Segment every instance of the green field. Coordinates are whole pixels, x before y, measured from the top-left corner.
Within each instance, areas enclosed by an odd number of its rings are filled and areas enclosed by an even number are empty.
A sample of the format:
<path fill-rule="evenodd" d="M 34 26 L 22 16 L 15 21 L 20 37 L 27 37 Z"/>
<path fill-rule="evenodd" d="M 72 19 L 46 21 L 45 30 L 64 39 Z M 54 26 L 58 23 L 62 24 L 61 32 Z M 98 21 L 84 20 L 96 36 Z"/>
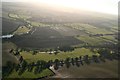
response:
<path fill-rule="evenodd" d="M 14 13 L 10 13 L 7 15 L 11 18 L 17 19 L 21 19 L 25 20 L 30 18 L 32 17 L 20 14 L 19 15 Z"/>
<path fill-rule="evenodd" d="M 27 33 L 31 30 L 25 26 L 20 26 L 13 34 L 21 35 L 22 34 L 23 34 Z"/>
<path fill-rule="evenodd" d="M 117 38 L 116 40 L 114 36 L 102 36 L 100 37 L 109 41 L 116 42 L 117 42 Z"/>
<path fill-rule="evenodd" d="M 44 24 L 44 23 L 31 21 L 30 24 L 34 27 L 42 27 L 51 26 L 48 24 Z"/>
<path fill-rule="evenodd" d="M 42 23 L 36 22 L 30 22 L 32 26 L 40 27 L 38 26 L 42 25 Z"/>
<path fill-rule="evenodd" d="M 25 20 L 31 18 L 31 16 L 29 16 L 22 14 L 24 15 L 20 14 L 19 13 L 18 17 Z"/>
<path fill-rule="evenodd" d="M 7 15 L 11 18 L 19 18 L 17 14 L 11 14 L 11 13 Z"/>
<path fill-rule="evenodd" d="M 73 58 L 86 55 L 93 56 L 91 55 L 96 54 L 92 52 L 88 49 L 84 48 L 79 48 L 77 49 L 73 50 L 75 51 L 69 52 L 61 52 L 56 55 L 54 54 L 44 53 L 40 53 L 40 52 L 35 55 L 32 55 L 33 52 L 26 52 L 24 51 L 20 53 L 21 57 L 22 55 L 24 59 L 29 62 L 35 62 L 39 60 L 43 60 L 46 61 L 58 59 L 60 60 L 61 59 L 65 59 L 69 57 Z M 96 55 L 99 55 L 97 52 Z"/>
<path fill-rule="evenodd" d="M 29 72 L 26 70 L 22 75 L 18 75 L 18 71 L 17 73 L 14 69 L 13 72 L 6 78 L 39 78 L 48 76 L 48 77 L 52 75 L 54 75 L 54 74 L 51 70 L 47 69 L 44 70 L 40 73 L 38 74 L 34 74 L 34 72 Z"/>
<path fill-rule="evenodd" d="M 113 32 L 108 30 L 104 28 L 100 28 L 89 24 L 78 23 L 75 23 L 71 24 L 66 24 L 66 25 L 71 27 L 75 29 L 81 30 L 85 30 L 86 33 L 91 34 L 112 34 Z"/>
<path fill-rule="evenodd" d="M 94 37 L 84 36 L 78 36 L 80 37 L 75 37 L 78 39 L 82 41 L 91 45 L 100 45 L 104 43 L 105 42 L 102 38 L 98 37 Z"/>

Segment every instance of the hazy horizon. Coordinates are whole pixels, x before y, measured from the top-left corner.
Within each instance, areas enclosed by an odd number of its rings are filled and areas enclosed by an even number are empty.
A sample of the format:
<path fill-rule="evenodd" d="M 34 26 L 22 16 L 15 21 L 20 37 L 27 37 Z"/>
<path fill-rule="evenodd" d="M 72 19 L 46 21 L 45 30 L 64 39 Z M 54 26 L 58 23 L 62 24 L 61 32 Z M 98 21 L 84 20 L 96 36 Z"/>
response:
<path fill-rule="evenodd" d="M 59 9 L 61 9 L 65 11 L 67 10 L 68 11 L 72 11 L 67 9 L 70 9 L 81 10 L 90 11 L 104 13 L 115 15 L 119 14 L 118 13 L 118 7 L 117 9 L 119 0 L 91 0 L 93 1 L 87 0 L 2 0 L 2 2 L 29 2 L 37 6 L 41 5 L 45 5 L 50 6 L 58 10 Z"/>

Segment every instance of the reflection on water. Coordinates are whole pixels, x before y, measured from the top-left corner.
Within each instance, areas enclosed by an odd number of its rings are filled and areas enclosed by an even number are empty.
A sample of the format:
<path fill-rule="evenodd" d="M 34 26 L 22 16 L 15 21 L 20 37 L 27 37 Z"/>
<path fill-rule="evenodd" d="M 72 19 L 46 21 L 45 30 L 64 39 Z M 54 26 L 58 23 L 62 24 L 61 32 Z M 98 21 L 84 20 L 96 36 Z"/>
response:
<path fill-rule="evenodd" d="M 1 38 L 10 38 L 14 36 L 11 34 L 9 35 L 4 35 L 0 37 Z"/>

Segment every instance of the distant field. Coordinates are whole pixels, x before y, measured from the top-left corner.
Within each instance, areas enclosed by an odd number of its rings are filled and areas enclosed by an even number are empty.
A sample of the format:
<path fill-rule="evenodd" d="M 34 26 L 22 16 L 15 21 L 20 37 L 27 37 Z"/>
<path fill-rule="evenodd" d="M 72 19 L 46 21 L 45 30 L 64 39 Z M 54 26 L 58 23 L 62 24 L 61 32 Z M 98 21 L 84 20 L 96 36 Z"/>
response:
<path fill-rule="evenodd" d="M 116 41 L 114 37 L 110 36 L 96 37 L 82 36 L 78 36 L 80 37 L 75 37 L 80 40 L 93 46 L 102 45 L 103 45 L 109 42 L 112 43 L 114 43 Z M 111 40 L 112 40 L 112 41 L 111 42 Z"/>
<path fill-rule="evenodd" d="M 112 34 L 113 32 L 108 30 L 104 28 L 99 28 L 99 27 L 88 24 L 79 23 L 76 23 L 72 24 L 67 24 L 65 25 L 70 26 L 75 29 L 81 30 L 85 30 L 87 32 L 85 33 L 92 34 Z"/>
<path fill-rule="evenodd" d="M 33 70 L 32 72 L 28 72 L 27 69 L 22 75 L 18 75 L 18 71 L 17 73 L 15 70 L 6 78 L 37 78 L 46 77 L 47 76 L 54 75 L 54 73 L 50 70 L 48 69 L 43 70 L 41 73 L 37 74 L 34 74 Z"/>
<path fill-rule="evenodd" d="M 31 30 L 25 26 L 19 26 L 19 28 L 15 31 L 12 33 L 15 34 L 19 35 L 27 33 Z"/>
<path fill-rule="evenodd" d="M 107 59 L 105 63 L 93 63 L 89 65 L 86 65 L 86 64 L 82 66 L 80 64 L 80 67 L 74 66 L 71 65 L 70 68 L 66 68 L 66 66 L 59 68 L 58 71 L 56 71 L 58 74 L 59 75 L 55 74 L 57 75 L 53 77 L 60 78 L 118 78 L 118 61 L 114 60 L 115 61 L 108 61 Z M 59 76 L 60 75 L 62 76 Z"/>
<path fill-rule="evenodd" d="M 39 60 L 45 60 L 46 61 L 58 59 L 60 60 L 63 59 L 63 60 L 69 57 L 73 58 L 86 55 L 92 56 L 94 54 L 94 55 L 98 55 L 98 53 L 96 53 L 96 54 L 90 51 L 89 49 L 83 48 L 79 48 L 77 49 L 73 50 L 75 51 L 69 52 L 61 52 L 56 55 L 54 54 L 44 53 L 40 53 L 40 52 L 35 55 L 32 55 L 33 52 L 26 52 L 24 51 L 20 53 L 21 57 L 22 55 L 24 59 L 29 62 L 35 62 Z"/>
<path fill-rule="evenodd" d="M 30 21 L 30 24 L 34 27 L 43 27 L 50 26 L 50 25 L 39 22 Z"/>
<path fill-rule="evenodd" d="M 116 40 L 114 36 L 101 36 L 102 39 L 105 39 L 109 41 L 116 42 L 114 43 L 118 42 L 117 38 Z"/>
<path fill-rule="evenodd" d="M 7 15 L 11 18 L 18 19 L 24 19 L 25 20 L 30 18 L 32 17 L 24 15 L 18 14 L 20 15 L 17 14 L 11 13 Z"/>

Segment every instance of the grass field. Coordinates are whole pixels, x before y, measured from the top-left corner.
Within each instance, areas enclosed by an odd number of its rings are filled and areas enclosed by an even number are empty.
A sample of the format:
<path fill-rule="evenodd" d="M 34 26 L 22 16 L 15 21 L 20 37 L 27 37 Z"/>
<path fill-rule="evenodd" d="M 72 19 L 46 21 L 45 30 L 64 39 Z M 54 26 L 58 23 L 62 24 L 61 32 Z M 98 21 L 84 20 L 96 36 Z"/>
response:
<path fill-rule="evenodd" d="M 7 15 L 11 18 L 20 19 L 24 19 L 25 20 L 31 18 L 30 16 L 23 15 L 19 14 L 18 16 L 18 14 L 10 13 Z"/>
<path fill-rule="evenodd" d="M 68 57 L 73 57 L 73 58 L 85 55 L 93 56 L 91 55 L 96 54 L 92 52 L 88 49 L 84 48 L 79 48 L 77 49 L 73 50 L 75 51 L 69 52 L 61 52 L 56 55 L 54 54 L 44 53 L 40 53 L 40 52 L 35 55 L 32 55 L 32 52 L 25 52 L 25 51 L 20 53 L 26 61 L 31 62 L 35 62 L 39 60 L 45 60 L 46 61 L 58 59 L 60 60 L 61 59 L 66 59 Z M 97 52 L 96 55 L 98 55 Z"/>
<path fill-rule="evenodd" d="M 75 23 L 73 24 L 67 24 L 70 26 L 75 29 L 81 30 L 85 30 L 88 34 L 112 34 L 113 32 L 105 29 L 103 28 L 99 28 L 95 26 L 88 24 L 79 23 Z"/>
<path fill-rule="evenodd" d="M 37 74 L 34 74 L 34 72 L 29 72 L 26 70 L 22 75 L 18 75 L 18 74 L 19 73 L 14 70 L 7 78 L 39 78 L 53 75 L 55 74 L 50 70 L 48 69 L 43 70 L 41 73 Z"/>
<path fill-rule="evenodd" d="M 22 34 L 23 34 L 27 33 L 31 30 L 25 26 L 20 26 L 13 34 L 21 35 Z"/>
<path fill-rule="evenodd" d="M 116 40 L 114 36 L 102 36 L 100 37 L 109 41 L 117 42 L 117 38 Z"/>
<path fill-rule="evenodd" d="M 91 45 L 99 45 L 104 43 L 102 42 L 105 42 L 102 38 L 96 37 L 83 36 L 78 36 L 80 37 L 75 37 L 78 39 L 82 41 Z"/>
<path fill-rule="evenodd" d="M 19 18 L 17 14 L 10 14 L 12 13 L 8 14 L 9 17 L 14 18 Z"/>
<path fill-rule="evenodd" d="M 18 17 L 25 20 L 31 18 L 31 16 L 30 16 L 19 14 Z"/>
<path fill-rule="evenodd" d="M 35 27 L 42 27 L 49 26 L 49 25 L 38 22 L 32 22 L 34 21 L 30 22 L 31 25 Z"/>

